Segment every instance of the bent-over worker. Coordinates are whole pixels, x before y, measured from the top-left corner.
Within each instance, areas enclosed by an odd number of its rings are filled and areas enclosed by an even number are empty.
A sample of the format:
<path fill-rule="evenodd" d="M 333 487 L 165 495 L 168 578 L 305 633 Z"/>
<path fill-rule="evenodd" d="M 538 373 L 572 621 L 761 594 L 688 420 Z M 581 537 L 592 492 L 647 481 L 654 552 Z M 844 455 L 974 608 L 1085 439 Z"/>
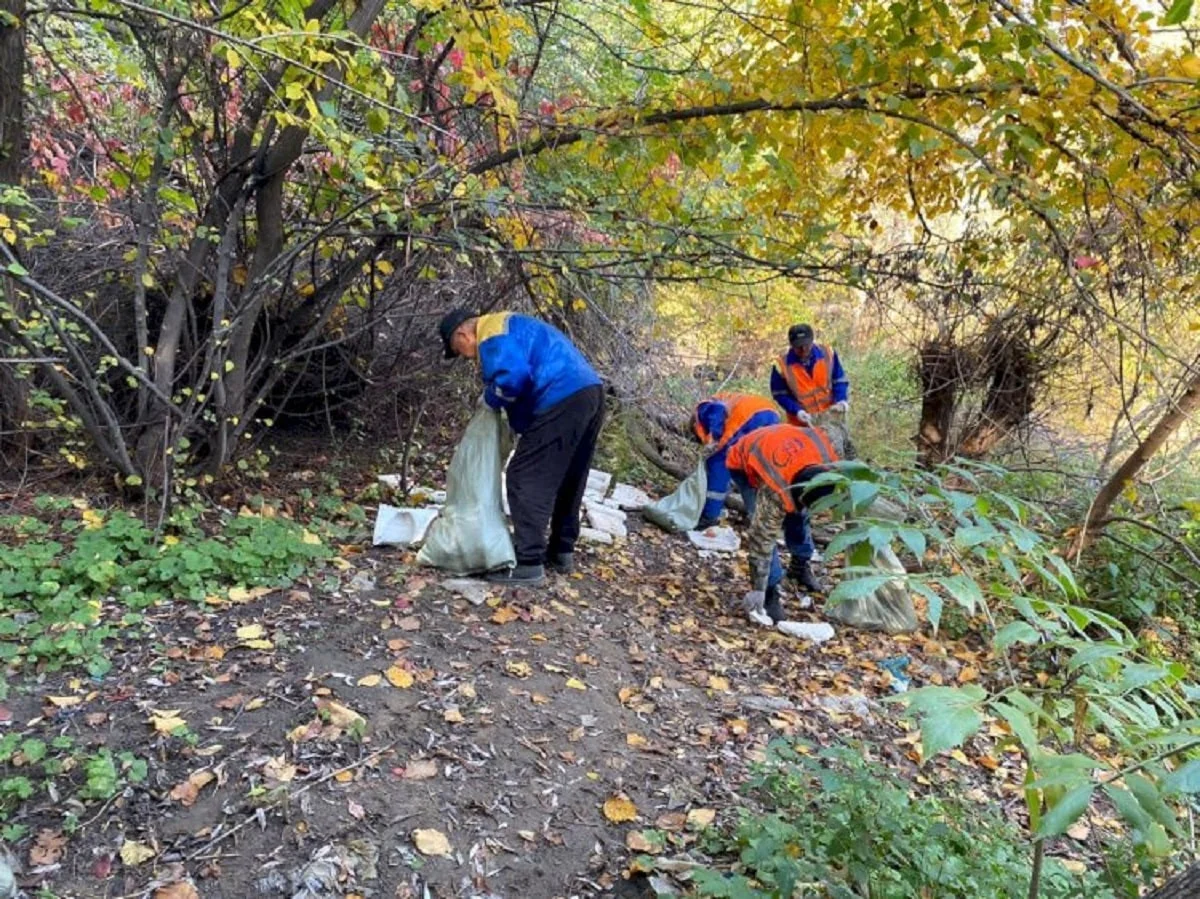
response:
<path fill-rule="evenodd" d="M 723 391 L 699 403 L 692 417 L 692 430 L 697 440 L 706 447 L 708 454 L 705 460 L 707 483 L 706 500 L 697 528 L 704 529 L 716 524 L 723 510 L 730 483 L 730 474 L 726 464 L 726 457 L 729 447 L 741 437 L 756 429 L 781 423 L 779 411 L 771 401 L 755 395 Z"/>
<path fill-rule="evenodd" d="M 730 447 L 726 462 L 734 482 L 752 497 L 751 521 L 746 536 L 749 559 L 751 589 L 742 602 L 746 613 L 763 610 L 776 622 L 784 618 L 779 590 L 783 575 L 776 544 L 782 527 L 785 542 L 791 554 L 788 576 L 806 590 L 818 593 L 821 588 L 810 567 L 814 549 L 808 520 L 807 505 L 831 493 L 831 485 L 809 488 L 809 482 L 839 460 L 840 428 L 801 428 L 785 424 L 754 430 Z"/>
<path fill-rule="evenodd" d="M 507 412 L 509 424 L 520 437 L 507 469 L 507 491 L 513 526 L 516 567 L 488 575 L 489 581 L 532 586 L 544 580 L 545 566 L 564 574 L 574 569 L 573 550 L 580 531 L 580 508 L 604 413 L 604 394 L 601 379 L 578 348 L 560 331 L 537 318 L 506 312 L 482 315 L 458 308 L 442 318 L 439 328 L 446 358 L 461 356 L 478 360 L 484 387 L 483 399 L 490 408 Z"/>

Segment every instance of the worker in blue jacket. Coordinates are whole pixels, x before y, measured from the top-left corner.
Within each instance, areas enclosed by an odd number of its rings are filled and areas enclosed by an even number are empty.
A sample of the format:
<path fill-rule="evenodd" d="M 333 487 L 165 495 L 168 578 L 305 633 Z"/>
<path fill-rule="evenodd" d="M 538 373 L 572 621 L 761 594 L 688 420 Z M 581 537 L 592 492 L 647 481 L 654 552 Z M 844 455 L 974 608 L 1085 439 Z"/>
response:
<path fill-rule="evenodd" d="M 458 308 L 442 318 L 439 328 L 446 358 L 461 356 L 478 360 L 484 386 L 483 400 L 493 409 L 506 412 L 510 426 L 520 436 L 507 470 L 507 491 L 514 532 L 516 567 L 487 576 L 493 582 L 533 585 L 544 581 L 546 566 L 563 573 L 573 570 L 573 549 L 580 532 L 580 508 L 605 411 L 602 381 L 583 355 L 559 330 L 535 318 L 507 312 L 482 315 Z"/>
<path fill-rule="evenodd" d="M 788 333 L 789 349 L 775 360 L 772 370 L 770 384 L 772 395 L 787 415 L 788 424 L 807 426 L 813 424 L 813 417 L 826 412 L 846 413 L 848 409 L 849 381 L 838 356 L 831 346 L 815 344 L 813 326 L 801 323 L 790 327 Z"/>
<path fill-rule="evenodd" d="M 697 528 L 704 529 L 716 524 L 723 509 L 731 478 L 726 462 L 727 450 L 742 436 L 759 428 L 779 424 L 781 420 L 778 409 L 770 400 L 750 394 L 723 392 L 699 403 L 692 418 L 693 433 L 698 441 L 706 447 L 707 453 L 705 461 L 707 487 L 706 500 Z"/>

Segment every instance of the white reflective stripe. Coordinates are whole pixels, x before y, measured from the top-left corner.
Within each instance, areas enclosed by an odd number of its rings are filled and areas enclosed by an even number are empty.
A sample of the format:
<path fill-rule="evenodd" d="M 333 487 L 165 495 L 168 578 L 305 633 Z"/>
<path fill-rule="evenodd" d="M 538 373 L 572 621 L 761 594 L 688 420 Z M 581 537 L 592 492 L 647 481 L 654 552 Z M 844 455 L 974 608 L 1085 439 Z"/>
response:
<path fill-rule="evenodd" d="M 710 500 L 723 500 L 726 496 L 726 492 L 722 491 L 721 492 L 715 491 L 706 491 L 706 498 Z"/>
<path fill-rule="evenodd" d="M 805 435 L 819 454 L 823 462 L 827 464 L 831 464 L 835 461 L 831 456 L 820 436 L 811 428 L 804 428 Z"/>

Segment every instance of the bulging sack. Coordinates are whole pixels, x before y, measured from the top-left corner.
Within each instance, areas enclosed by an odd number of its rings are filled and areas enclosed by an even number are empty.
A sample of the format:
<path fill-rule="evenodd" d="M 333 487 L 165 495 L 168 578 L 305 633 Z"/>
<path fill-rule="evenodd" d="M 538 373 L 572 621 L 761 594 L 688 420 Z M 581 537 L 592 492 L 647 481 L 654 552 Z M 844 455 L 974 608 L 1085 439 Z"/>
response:
<path fill-rule="evenodd" d="M 482 407 L 470 421 L 454 454 L 447 473 L 446 502 L 439 515 L 430 525 L 417 561 L 461 576 L 515 566 L 515 552 L 503 510 L 502 495 L 502 468 L 511 448 L 511 436 L 499 413 Z"/>
<path fill-rule="evenodd" d="M 872 564 L 883 571 L 896 573 L 898 577 L 884 583 L 866 597 L 825 605 L 824 617 L 856 628 L 894 633 L 905 633 L 914 631 L 919 627 L 914 605 L 903 578 L 905 568 L 890 547 L 884 546 L 876 550 Z"/>
<path fill-rule="evenodd" d="M 694 529 L 699 522 L 706 499 L 707 477 L 703 459 L 698 465 L 695 472 L 680 483 L 675 492 L 645 507 L 641 512 L 644 518 L 671 532 L 680 532 Z"/>

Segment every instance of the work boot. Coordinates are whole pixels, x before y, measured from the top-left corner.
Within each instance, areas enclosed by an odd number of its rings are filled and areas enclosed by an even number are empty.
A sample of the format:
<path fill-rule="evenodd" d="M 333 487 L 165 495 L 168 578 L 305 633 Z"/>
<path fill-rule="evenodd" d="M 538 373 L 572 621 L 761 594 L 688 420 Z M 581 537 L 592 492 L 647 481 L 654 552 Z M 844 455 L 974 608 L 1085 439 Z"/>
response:
<path fill-rule="evenodd" d="M 565 575 L 572 573 L 575 569 L 573 552 L 567 552 L 563 553 L 553 553 L 548 556 L 546 564 L 546 568 L 552 572 Z"/>
<path fill-rule="evenodd" d="M 823 592 L 823 587 L 813 573 L 809 560 L 804 560 L 793 557 L 790 561 L 787 574 L 790 580 L 805 591 L 819 593 Z"/>
<path fill-rule="evenodd" d="M 774 623 L 777 623 L 785 618 L 779 587 L 778 585 L 768 587 L 765 593 L 764 610 Z"/>
<path fill-rule="evenodd" d="M 525 586 L 535 586 L 541 584 L 545 579 L 545 570 L 542 564 L 518 564 L 514 567 L 488 573 L 485 579 L 489 582 L 500 585 Z"/>

